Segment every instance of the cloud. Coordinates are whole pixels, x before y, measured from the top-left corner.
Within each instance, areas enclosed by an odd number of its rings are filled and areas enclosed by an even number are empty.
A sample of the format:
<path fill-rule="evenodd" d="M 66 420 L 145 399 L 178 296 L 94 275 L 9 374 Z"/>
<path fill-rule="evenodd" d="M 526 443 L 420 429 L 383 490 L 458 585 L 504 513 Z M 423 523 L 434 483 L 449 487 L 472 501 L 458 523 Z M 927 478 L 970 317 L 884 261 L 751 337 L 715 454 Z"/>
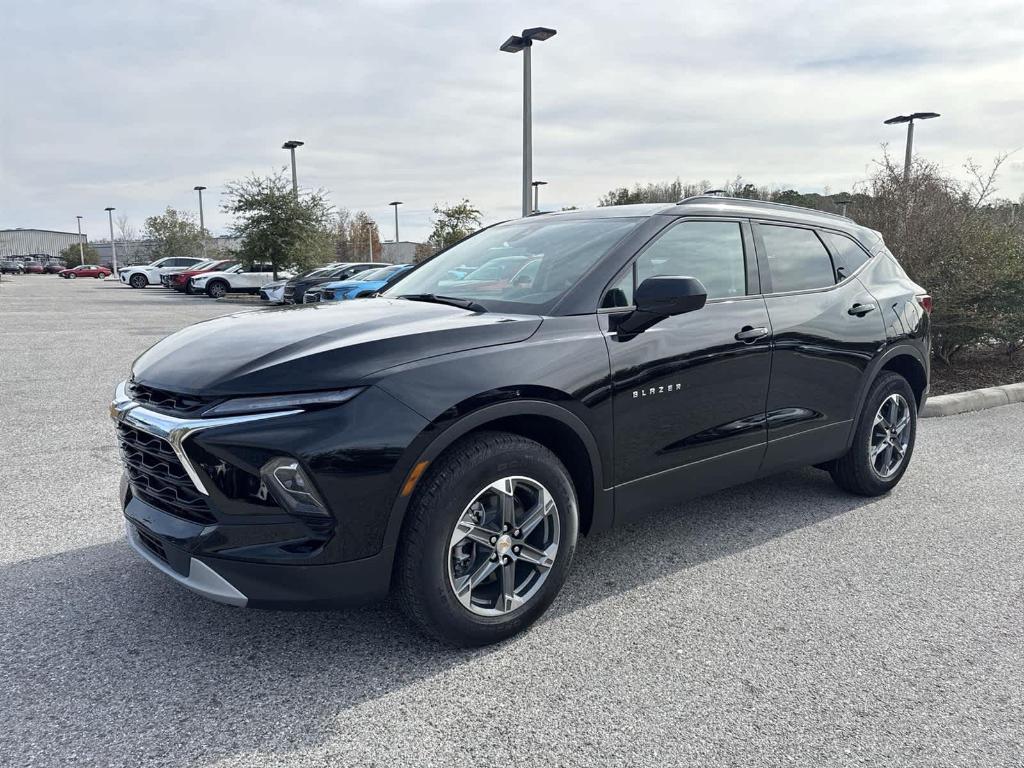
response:
<path fill-rule="evenodd" d="M 552 25 L 559 35 L 534 49 L 535 176 L 550 183 L 541 191 L 543 206 L 591 205 L 612 186 L 669 178 L 724 180 L 739 174 L 758 183 L 814 190 L 847 188 L 863 177 L 884 140 L 900 148 L 904 134 L 881 120 L 908 110 L 937 110 L 943 117 L 920 126 L 916 148 L 955 174 L 969 155 L 981 161 L 1020 145 L 1024 111 L 1018 80 L 1024 64 L 1024 14 L 1018 1 L 984 0 L 965 12 L 960 2 L 724 2 L 699 6 L 663 0 L 624 4 L 551 0 L 545 3 L 413 2 L 128 2 L 73 3 L 57 12 L 46 2 L 10 6 L 0 64 L 8 74 L 0 87 L 0 225 L 73 229 L 75 214 L 83 214 L 94 237 L 102 236 L 102 208 L 114 204 L 136 223 L 167 206 L 195 208 L 194 184 L 207 185 L 207 222 L 218 231 L 231 223 L 215 206 L 225 181 L 285 165 L 284 138 L 305 140 L 297 155 L 301 186 L 328 188 L 335 205 L 366 209 L 390 232 L 389 200 L 402 199 L 402 237 L 425 238 L 433 203 L 470 197 L 491 221 L 518 216 L 521 152 L 521 57 L 497 52 L 499 43 L 525 26 Z M 1024 171 L 1012 164 L 1000 180 L 1001 193 L 1017 198 L 1024 190 Z"/>

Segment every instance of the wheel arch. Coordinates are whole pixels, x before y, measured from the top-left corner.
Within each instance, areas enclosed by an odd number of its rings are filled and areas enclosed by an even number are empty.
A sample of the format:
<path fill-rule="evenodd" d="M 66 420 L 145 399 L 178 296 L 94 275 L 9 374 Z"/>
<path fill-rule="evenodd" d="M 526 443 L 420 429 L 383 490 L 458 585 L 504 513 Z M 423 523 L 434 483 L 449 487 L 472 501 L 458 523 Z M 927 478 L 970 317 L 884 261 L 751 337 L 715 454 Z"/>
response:
<path fill-rule="evenodd" d="M 580 516 L 580 533 L 586 533 L 610 527 L 613 514 L 611 494 L 604 489 L 599 449 L 596 440 L 590 430 L 580 418 L 562 406 L 544 400 L 520 400 L 484 406 L 445 427 L 430 439 L 410 463 L 410 469 L 426 461 L 432 464 L 447 450 L 463 438 L 473 433 L 488 430 L 499 430 L 521 435 L 546 446 L 555 453 L 566 467 L 577 493 Z M 394 502 L 384 541 L 384 550 L 395 551 L 409 504 L 414 493 L 405 494 L 400 492 Z"/>
<path fill-rule="evenodd" d="M 921 351 L 915 346 L 908 344 L 899 344 L 888 349 L 875 360 L 864 377 L 858 397 L 857 406 L 847 439 L 847 446 L 852 444 L 858 419 L 871 386 L 880 374 L 885 371 L 892 371 L 898 373 L 908 381 L 914 393 L 918 409 L 922 408 L 927 397 L 929 380 L 927 363 Z"/>
<path fill-rule="evenodd" d="M 883 371 L 892 371 L 899 374 L 908 381 L 915 395 L 916 404 L 919 410 L 923 404 L 928 384 L 928 376 L 924 366 L 916 356 L 903 351 L 888 358 L 876 373 L 876 377 Z"/>

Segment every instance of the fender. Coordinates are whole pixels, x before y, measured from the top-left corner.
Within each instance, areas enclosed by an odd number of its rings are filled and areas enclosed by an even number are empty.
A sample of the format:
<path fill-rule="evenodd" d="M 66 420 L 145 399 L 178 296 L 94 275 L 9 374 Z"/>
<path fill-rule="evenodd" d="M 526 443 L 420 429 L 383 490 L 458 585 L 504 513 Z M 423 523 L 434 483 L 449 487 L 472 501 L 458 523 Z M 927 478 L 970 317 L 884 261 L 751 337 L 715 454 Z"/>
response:
<path fill-rule="evenodd" d="M 589 459 L 594 484 L 593 516 L 589 531 L 594 532 L 610 527 L 613 519 L 613 494 L 605 489 L 597 443 L 586 424 L 577 416 L 568 410 L 549 401 L 537 400 L 518 400 L 503 402 L 485 406 L 468 414 L 436 434 L 408 465 L 409 469 L 424 461 L 432 461 L 457 440 L 480 426 L 498 419 L 514 416 L 543 416 L 551 418 L 570 428 L 585 446 Z M 405 496 L 399 493 L 393 504 L 381 551 L 389 557 L 393 557 L 411 496 Z"/>
<path fill-rule="evenodd" d="M 871 385 L 877 377 L 882 368 L 892 359 L 898 356 L 907 355 L 914 358 L 927 373 L 929 369 L 927 363 L 919 349 L 913 344 L 901 342 L 888 348 L 881 354 L 874 359 L 865 374 L 858 395 L 856 414 L 857 418 L 852 419 L 850 429 L 846 443 L 848 449 L 852 444 L 858 420 Z M 927 388 L 922 398 L 922 408 L 927 397 Z"/>

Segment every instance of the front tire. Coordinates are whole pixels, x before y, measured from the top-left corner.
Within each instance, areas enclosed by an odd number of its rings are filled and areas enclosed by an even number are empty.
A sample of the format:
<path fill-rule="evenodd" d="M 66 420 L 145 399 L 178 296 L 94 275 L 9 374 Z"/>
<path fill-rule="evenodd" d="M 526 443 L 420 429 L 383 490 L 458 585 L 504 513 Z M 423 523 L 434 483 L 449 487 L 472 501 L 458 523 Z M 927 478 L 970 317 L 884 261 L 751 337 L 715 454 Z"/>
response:
<path fill-rule="evenodd" d="M 853 443 L 847 454 L 835 461 L 829 472 L 838 486 L 849 492 L 864 496 L 878 496 L 886 493 L 898 484 L 910 462 L 916 438 L 917 412 L 915 394 L 906 379 L 894 372 L 884 371 L 872 384 L 859 417 Z"/>
<path fill-rule="evenodd" d="M 73 273 L 70 274 L 65 277 L 68 279 L 76 279 L 77 277 L 78 276 Z"/>
<path fill-rule="evenodd" d="M 148 287 L 148 278 L 144 275 L 140 273 L 136 273 L 129 278 L 129 283 L 132 288 L 141 289 Z"/>
<path fill-rule="evenodd" d="M 206 288 L 206 294 L 210 297 L 216 299 L 222 298 L 228 291 L 228 287 L 226 283 L 218 280 L 210 283 Z"/>
<path fill-rule="evenodd" d="M 445 642 L 465 647 L 486 645 L 506 639 L 529 627 L 549 607 L 564 583 L 575 550 L 579 515 L 575 491 L 569 475 L 556 455 L 542 445 L 518 435 L 501 432 L 480 432 L 463 439 L 438 458 L 416 491 L 407 514 L 396 564 L 396 593 L 403 611 L 422 631 Z"/>

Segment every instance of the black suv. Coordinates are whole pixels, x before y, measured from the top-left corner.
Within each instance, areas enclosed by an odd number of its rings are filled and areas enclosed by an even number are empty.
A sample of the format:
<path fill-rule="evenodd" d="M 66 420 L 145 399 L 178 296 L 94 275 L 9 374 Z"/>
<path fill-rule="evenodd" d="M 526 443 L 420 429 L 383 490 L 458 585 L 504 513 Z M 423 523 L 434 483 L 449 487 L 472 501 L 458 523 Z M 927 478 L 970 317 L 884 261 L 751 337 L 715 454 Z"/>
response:
<path fill-rule="evenodd" d="M 782 205 L 699 196 L 674 205 L 639 205 L 539 215 L 486 228 L 415 268 L 375 299 L 238 313 L 192 326 L 165 339 L 138 358 L 112 405 L 126 471 L 121 494 L 130 542 L 144 558 L 178 582 L 215 600 L 241 606 L 326 606 L 380 598 L 393 587 L 410 617 L 428 632 L 457 644 L 484 644 L 510 636 L 535 620 L 555 598 L 567 575 L 579 534 L 598 531 L 704 493 L 801 465 L 818 465 L 851 493 L 876 496 L 894 488 L 907 468 L 914 447 L 917 413 L 928 393 L 930 297 L 905 274 L 878 234 L 842 217 Z M 522 260 L 521 270 L 506 278 L 468 281 L 458 265 L 508 257 Z"/>

